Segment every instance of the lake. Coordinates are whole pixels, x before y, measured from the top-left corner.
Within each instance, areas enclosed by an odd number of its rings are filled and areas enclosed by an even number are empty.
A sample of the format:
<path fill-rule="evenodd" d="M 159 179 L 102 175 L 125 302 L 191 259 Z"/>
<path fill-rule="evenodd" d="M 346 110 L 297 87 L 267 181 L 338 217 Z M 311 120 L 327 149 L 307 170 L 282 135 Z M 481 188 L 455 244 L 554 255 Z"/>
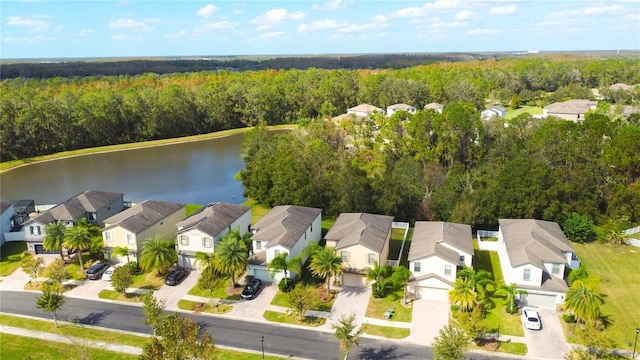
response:
<path fill-rule="evenodd" d="M 57 204 L 86 190 L 95 190 L 123 192 L 125 201 L 139 202 L 150 199 L 186 203 L 205 204 L 217 202 L 241 203 L 245 201 L 241 182 L 235 179 L 236 174 L 244 167 L 241 151 L 244 133 L 214 139 L 113 152 L 93 154 L 36 163 L 13 169 L 0 174 L 0 196 L 2 200 L 33 199 L 38 204 Z"/>

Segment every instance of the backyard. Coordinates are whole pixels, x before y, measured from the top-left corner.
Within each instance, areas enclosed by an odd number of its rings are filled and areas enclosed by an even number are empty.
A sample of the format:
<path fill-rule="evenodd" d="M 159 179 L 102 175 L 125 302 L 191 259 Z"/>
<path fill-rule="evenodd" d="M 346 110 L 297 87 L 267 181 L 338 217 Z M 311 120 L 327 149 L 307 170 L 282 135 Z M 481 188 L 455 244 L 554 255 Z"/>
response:
<path fill-rule="evenodd" d="M 22 255 L 24 251 L 26 251 L 26 242 L 5 242 L 0 250 L 0 276 L 7 276 L 13 273 L 16 269 L 20 268 L 21 264 Z"/>

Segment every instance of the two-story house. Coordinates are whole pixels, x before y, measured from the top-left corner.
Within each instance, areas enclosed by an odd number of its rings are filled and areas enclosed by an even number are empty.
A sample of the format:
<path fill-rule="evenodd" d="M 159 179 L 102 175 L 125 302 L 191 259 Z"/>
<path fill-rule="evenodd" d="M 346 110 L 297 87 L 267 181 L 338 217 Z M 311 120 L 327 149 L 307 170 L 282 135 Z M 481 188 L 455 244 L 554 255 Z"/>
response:
<path fill-rule="evenodd" d="M 338 254 L 342 259 L 342 266 L 343 272 L 341 282 L 343 286 L 365 287 L 367 283 L 366 278 L 367 268 L 373 268 L 375 264 L 384 265 L 388 259 L 393 217 L 384 215 L 361 213 L 340 213 L 334 224 L 325 236 L 326 246 L 335 248 Z"/>
<path fill-rule="evenodd" d="M 252 227 L 252 254 L 248 257 L 247 275 L 268 282 L 278 282 L 285 277 L 283 272 L 279 272 L 272 277 L 267 265 L 279 254 L 288 253 L 288 260 L 299 256 L 304 248 L 311 242 L 320 242 L 322 229 L 321 219 L 322 209 L 298 206 L 287 205 L 285 206 L 276 206 Z M 296 273 L 290 272 L 289 276 L 295 279 Z"/>
<path fill-rule="evenodd" d="M 471 268 L 474 251 L 472 234 L 470 225 L 442 222 L 417 221 L 415 225 L 408 258 L 410 271 L 413 273 L 409 283 L 409 289 L 414 295 L 416 299 L 423 299 L 443 301 L 448 301 L 448 293 L 456 279 L 457 270 L 463 267 Z"/>
<path fill-rule="evenodd" d="M 505 108 L 497 106 L 492 106 L 492 107 L 485 109 L 481 111 L 481 119 L 486 121 L 491 119 L 495 117 L 496 118 L 506 119 L 506 114 L 507 112 Z"/>
<path fill-rule="evenodd" d="M 178 264 L 186 268 L 193 268 L 197 267 L 195 255 L 198 252 L 213 254 L 217 245 L 224 236 L 231 230 L 238 230 L 241 237 L 243 237 L 251 230 L 251 208 L 247 206 L 219 202 L 207 205 L 187 218 L 177 223 L 176 247 L 178 254 Z"/>
<path fill-rule="evenodd" d="M 123 193 L 87 190 L 59 204 L 33 219 L 26 221 L 23 225 L 28 251 L 35 254 L 58 253 L 58 251 L 48 251 L 44 249 L 42 245 L 45 234 L 45 226 L 54 221 L 63 221 L 68 227 L 72 227 L 74 223 L 82 219 L 86 219 L 90 223 L 102 227 L 105 219 L 118 213 L 124 209 Z"/>
<path fill-rule="evenodd" d="M 395 113 L 398 111 L 405 111 L 411 114 L 415 114 L 417 109 L 414 107 L 410 105 L 402 103 L 397 104 L 391 105 L 387 107 L 387 112 L 386 117 L 390 117 Z"/>
<path fill-rule="evenodd" d="M 499 219 L 498 246 L 498 252 L 505 283 L 510 284 L 515 283 L 518 289 L 526 290 L 528 295 L 521 295 L 520 299 L 522 303 L 532 306 L 553 307 L 564 302 L 564 297 L 567 286 L 566 274 L 568 269 L 575 269 L 579 267 L 580 263 L 571 245 L 558 224 L 553 222 L 531 219 Z"/>
<path fill-rule="evenodd" d="M 147 200 L 104 220 L 105 226 L 102 230 L 105 258 L 116 263 L 125 263 L 129 261 L 137 261 L 145 240 L 159 236 L 166 240 L 174 241 L 176 224 L 186 217 L 185 204 L 151 200 Z M 113 256 L 113 250 L 117 247 L 126 247 L 129 252 L 129 256 Z"/>

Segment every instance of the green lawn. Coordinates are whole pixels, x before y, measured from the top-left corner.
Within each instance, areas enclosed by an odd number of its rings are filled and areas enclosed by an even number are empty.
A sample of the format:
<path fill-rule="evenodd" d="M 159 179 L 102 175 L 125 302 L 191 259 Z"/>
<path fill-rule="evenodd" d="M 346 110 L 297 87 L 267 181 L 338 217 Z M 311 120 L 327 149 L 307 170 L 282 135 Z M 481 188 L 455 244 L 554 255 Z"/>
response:
<path fill-rule="evenodd" d="M 254 224 L 267 214 L 271 209 L 258 204 L 253 199 L 249 199 L 242 205 L 248 206 L 252 208 L 252 222 L 250 223 Z"/>
<path fill-rule="evenodd" d="M 365 333 L 376 336 L 381 336 L 389 338 L 398 339 L 407 338 L 410 334 L 410 329 L 406 328 L 402 328 L 382 326 L 369 324 L 363 324 L 362 328 Z"/>
<path fill-rule="evenodd" d="M 543 109 L 539 107 L 535 106 L 523 106 L 518 109 L 514 110 L 508 109 L 506 118 L 511 119 L 516 117 L 524 113 L 528 113 L 532 115 L 542 115 L 543 113 Z"/>
<path fill-rule="evenodd" d="M 272 300 L 271 305 L 286 307 L 289 307 L 289 293 L 284 293 L 279 290 Z M 318 301 L 316 305 L 311 310 L 330 312 L 333 305 L 335 301 L 335 297 L 329 302 L 324 302 Z"/>
<path fill-rule="evenodd" d="M 400 251 L 404 237 L 405 229 L 392 228 L 392 234 L 390 244 L 390 248 L 388 258 L 392 260 L 398 259 L 402 259 L 401 255 L 405 255 L 400 253 Z M 404 252 L 408 253 L 409 245 L 408 247 L 409 240 L 405 245 Z"/>
<path fill-rule="evenodd" d="M 306 316 L 301 321 L 297 315 L 288 315 L 284 313 L 268 310 L 266 310 L 263 315 L 264 318 L 269 321 L 290 324 L 317 327 L 326 324 L 326 319 L 324 318 L 312 317 Z"/>
<path fill-rule="evenodd" d="M 212 298 L 231 300 L 239 300 L 241 296 L 238 294 L 233 294 L 229 295 L 226 291 L 227 286 L 230 285 L 231 279 L 229 276 L 220 276 L 217 280 L 215 289 L 211 295 L 208 290 L 204 290 L 200 288 L 197 284 L 189 290 L 188 294 L 191 295 Z"/>
<path fill-rule="evenodd" d="M 203 207 L 203 205 L 197 204 L 187 204 L 185 208 L 186 216 L 187 217 L 191 216 L 192 215 L 197 211 Z"/>
<path fill-rule="evenodd" d="M 130 287 L 134 288 L 138 288 L 150 290 L 157 290 L 161 288 L 164 284 L 164 275 L 159 274 L 155 271 L 151 271 L 151 272 L 139 274 L 133 276 L 133 282 Z"/>
<path fill-rule="evenodd" d="M 523 343 L 514 342 L 508 341 L 501 341 L 499 347 L 497 351 L 499 353 L 505 353 L 518 355 L 525 356 L 528 350 L 527 345 Z M 485 349 L 472 343 L 471 342 L 470 350 L 474 350 L 478 349 L 483 350 Z"/>
<path fill-rule="evenodd" d="M 492 251 L 480 250 L 475 250 L 474 253 L 473 263 L 472 263 L 475 270 L 485 270 L 489 272 L 493 275 L 493 279 L 499 287 L 504 281 L 499 259 L 497 252 Z"/>
<path fill-rule="evenodd" d="M 86 347 L 80 340 L 78 344 L 67 344 L 39 339 L 35 343 L 33 338 L 19 336 L 8 334 L 3 334 L 0 337 L 0 346 L 2 349 L 2 359 L 23 359 L 64 360 L 72 358 L 90 358 L 93 360 L 131 360 L 138 359 L 138 356 L 125 354 L 99 349 Z"/>
<path fill-rule="evenodd" d="M 214 314 L 223 314 L 227 313 L 233 309 L 233 306 L 224 304 L 218 304 L 217 306 L 213 306 L 209 303 L 204 304 L 204 307 L 200 309 L 197 309 L 196 306 L 198 303 L 194 301 L 184 300 L 179 300 L 177 305 L 180 309 L 185 310 L 197 312 L 202 312 Z"/>
<path fill-rule="evenodd" d="M 21 267 L 20 266 L 23 252 L 27 251 L 26 250 L 26 242 L 5 242 L 0 249 L 0 276 L 7 276 L 12 274 L 16 270 Z"/>
<path fill-rule="evenodd" d="M 386 309 L 394 309 L 395 312 L 391 320 L 402 322 L 411 322 L 412 318 L 412 302 L 406 307 L 401 303 L 403 300 L 403 290 L 400 290 L 389 294 L 384 298 L 375 298 L 371 295 L 368 305 L 365 316 L 378 319 L 384 319 L 384 313 Z"/>
<path fill-rule="evenodd" d="M 631 349 L 635 338 L 635 328 L 640 326 L 640 311 L 637 311 L 638 297 L 640 293 L 640 287 L 638 267 L 640 263 L 640 248 L 629 246 L 615 247 L 611 245 L 594 242 L 587 244 L 571 243 L 582 263 L 586 266 L 588 273 L 601 277 L 600 290 L 605 296 L 605 303 L 602 309 L 603 314 L 610 317 L 612 324 L 609 331 L 620 348 Z"/>
<path fill-rule="evenodd" d="M 524 336 L 524 332 L 520 317 L 518 314 L 513 315 L 506 312 L 505 309 L 506 298 L 501 296 L 494 295 L 491 299 L 493 303 L 491 307 L 487 310 L 487 314 L 484 320 L 484 322 L 487 327 L 487 331 L 491 333 L 497 333 L 499 326 L 501 335 Z"/>
<path fill-rule="evenodd" d="M 98 297 L 102 299 L 115 300 L 119 301 L 134 302 L 138 302 L 142 301 L 142 295 L 135 293 L 127 293 L 124 295 L 112 290 L 104 289 L 98 293 Z"/>

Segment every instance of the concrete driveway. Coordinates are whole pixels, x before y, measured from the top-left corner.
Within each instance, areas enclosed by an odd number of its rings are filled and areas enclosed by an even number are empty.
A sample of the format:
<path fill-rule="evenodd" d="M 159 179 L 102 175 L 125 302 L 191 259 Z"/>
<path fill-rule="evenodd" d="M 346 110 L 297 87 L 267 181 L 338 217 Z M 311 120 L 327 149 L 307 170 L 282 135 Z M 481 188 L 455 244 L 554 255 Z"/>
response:
<path fill-rule="evenodd" d="M 329 328 L 330 330 L 332 324 L 337 324 L 339 318 L 343 313 L 347 316 L 353 313 L 356 315 L 355 323 L 359 325 L 363 323 L 363 321 L 371 294 L 371 288 L 369 287 L 364 288 L 352 287 L 342 287 L 337 296 L 326 323 L 321 327 Z"/>
<path fill-rule="evenodd" d="M 540 316 L 542 326 L 542 330 L 531 330 L 525 329 L 525 339 L 528 349 L 527 358 L 546 359 L 563 359 L 565 354 L 570 350 L 565 338 L 558 313 L 553 309 L 538 308 L 536 309 Z"/>
<path fill-rule="evenodd" d="M 258 321 L 266 321 L 263 316 L 264 312 L 268 309 L 271 302 L 278 291 L 278 287 L 277 284 L 269 282 L 262 282 L 262 288 L 256 297 L 250 300 L 240 300 L 235 304 L 233 308 L 229 313 L 229 315 L 249 320 Z"/>
<path fill-rule="evenodd" d="M 410 336 L 406 339 L 411 342 L 423 345 L 431 345 L 435 337 L 439 335 L 439 330 L 448 324 L 449 313 L 450 307 L 448 302 L 418 299 L 413 302 L 412 321 L 410 329 Z"/>
<path fill-rule="evenodd" d="M 164 285 L 159 289 L 154 292 L 154 297 L 159 300 L 164 299 L 166 300 L 166 309 L 178 309 L 177 302 L 188 293 L 190 289 L 197 285 L 201 272 L 199 269 L 189 270 L 189 274 L 177 285 L 173 286 Z"/>

